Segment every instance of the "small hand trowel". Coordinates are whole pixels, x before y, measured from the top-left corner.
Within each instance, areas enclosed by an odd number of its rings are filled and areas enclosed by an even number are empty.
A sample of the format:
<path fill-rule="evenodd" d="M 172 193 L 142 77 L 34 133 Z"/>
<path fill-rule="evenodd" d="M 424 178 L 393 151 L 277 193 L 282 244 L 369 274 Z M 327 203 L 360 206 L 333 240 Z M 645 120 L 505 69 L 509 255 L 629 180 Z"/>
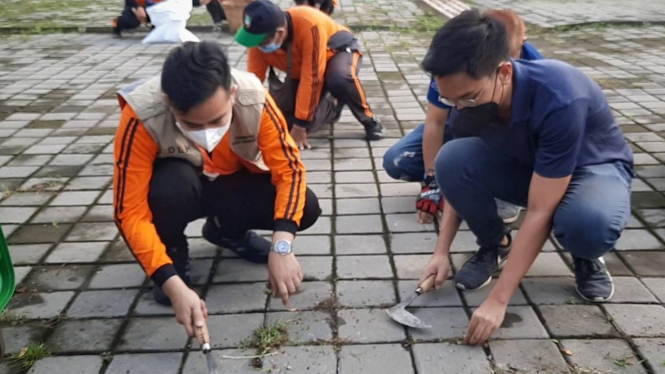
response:
<path fill-rule="evenodd" d="M 196 330 L 196 335 L 197 339 L 200 344 L 202 352 L 204 353 L 206 358 L 209 374 L 220 374 L 217 369 L 217 365 L 213 356 L 211 349 L 210 338 L 208 329 L 206 323 L 204 325 Z"/>
<path fill-rule="evenodd" d="M 398 323 L 414 328 L 418 328 L 425 329 L 433 327 L 426 323 L 405 309 L 420 295 L 428 292 L 433 289 L 435 279 L 435 275 L 431 275 L 416 289 L 414 293 L 401 303 L 394 306 L 386 311 L 389 316 Z"/>

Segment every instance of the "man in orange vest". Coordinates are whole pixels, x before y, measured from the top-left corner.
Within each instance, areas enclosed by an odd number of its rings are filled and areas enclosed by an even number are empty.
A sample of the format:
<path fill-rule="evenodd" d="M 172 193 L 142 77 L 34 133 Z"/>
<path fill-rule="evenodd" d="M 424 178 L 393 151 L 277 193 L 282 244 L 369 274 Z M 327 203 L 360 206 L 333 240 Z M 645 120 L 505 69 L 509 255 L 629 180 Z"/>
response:
<path fill-rule="evenodd" d="M 267 0 L 255 0 L 244 9 L 244 27 L 238 31 L 235 38 L 238 43 L 248 48 L 248 71 L 255 74 L 261 81 L 265 80 L 267 69 L 273 67 L 284 72 L 288 71 L 289 52 L 292 56 L 290 78 L 299 81 L 295 101 L 295 110 L 291 135 L 301 149 L 309 147 L 306 133 L 316 121 L 315 115 L 325 93 L 330 93 L 340 104 L 348 106 L 355 117 L 363 125 L 367 140 L 378 140 L 384 137 L 384 128 L 371 110 L 358 76 L 362 58 L 359 44 L 348 28 L 338 24 L 326 14 L 312 7 L 300 6 L 283 11 L 275 4 Z M 287 118 L 290 108 L 283 108 L 280 104 L 280 108 Z"/>

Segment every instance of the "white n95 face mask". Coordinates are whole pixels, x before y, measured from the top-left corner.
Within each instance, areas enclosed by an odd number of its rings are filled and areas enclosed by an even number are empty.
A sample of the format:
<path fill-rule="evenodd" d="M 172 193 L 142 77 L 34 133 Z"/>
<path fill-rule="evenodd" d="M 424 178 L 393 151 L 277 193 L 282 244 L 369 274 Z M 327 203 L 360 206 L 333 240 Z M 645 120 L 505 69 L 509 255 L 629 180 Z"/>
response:
<path fill-rule="evenodd" d="M 180 123 L 176 121 L 177 126 L 186 137 L 205 149 L 209 153 L 213 151 L 220 142 L 226 133 L 230 128 L 230 121 L 227 125 L 219 127 L 192 131 L 184 129 Z"/>

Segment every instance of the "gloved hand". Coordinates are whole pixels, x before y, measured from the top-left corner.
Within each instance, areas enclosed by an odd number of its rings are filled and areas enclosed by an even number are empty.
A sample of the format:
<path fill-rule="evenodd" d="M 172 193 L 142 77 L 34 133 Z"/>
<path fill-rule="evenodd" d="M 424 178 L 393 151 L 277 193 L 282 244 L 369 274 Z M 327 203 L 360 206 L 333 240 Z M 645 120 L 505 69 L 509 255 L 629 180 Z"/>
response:
<path fill-rule="evenodd" d="M 416 204 L 416 208 L 418 211 L 418 219 L 420 223 L 432 223 L 434 216 L 440 217 L 443 210 L 444 200 L 438 185 L 437 184 L 434 175 L 427 175 L 423 183 L 423 186 L 420 193 L 417 198 Z"/>

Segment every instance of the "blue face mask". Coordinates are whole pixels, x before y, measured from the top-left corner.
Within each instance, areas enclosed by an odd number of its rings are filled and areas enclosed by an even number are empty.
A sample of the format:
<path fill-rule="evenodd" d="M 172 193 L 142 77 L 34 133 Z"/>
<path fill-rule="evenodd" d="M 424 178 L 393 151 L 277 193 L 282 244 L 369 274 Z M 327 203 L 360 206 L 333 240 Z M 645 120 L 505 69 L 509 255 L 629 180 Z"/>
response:
<path fill-rule="evenodd" d="M 277 44 L 273 42 L 273 43 L 270 44 L 266 46 L 259 46 L 258 49 L 265 53 L 273 53 L 277 51 L 280 47 L 281 46 Z"/>

